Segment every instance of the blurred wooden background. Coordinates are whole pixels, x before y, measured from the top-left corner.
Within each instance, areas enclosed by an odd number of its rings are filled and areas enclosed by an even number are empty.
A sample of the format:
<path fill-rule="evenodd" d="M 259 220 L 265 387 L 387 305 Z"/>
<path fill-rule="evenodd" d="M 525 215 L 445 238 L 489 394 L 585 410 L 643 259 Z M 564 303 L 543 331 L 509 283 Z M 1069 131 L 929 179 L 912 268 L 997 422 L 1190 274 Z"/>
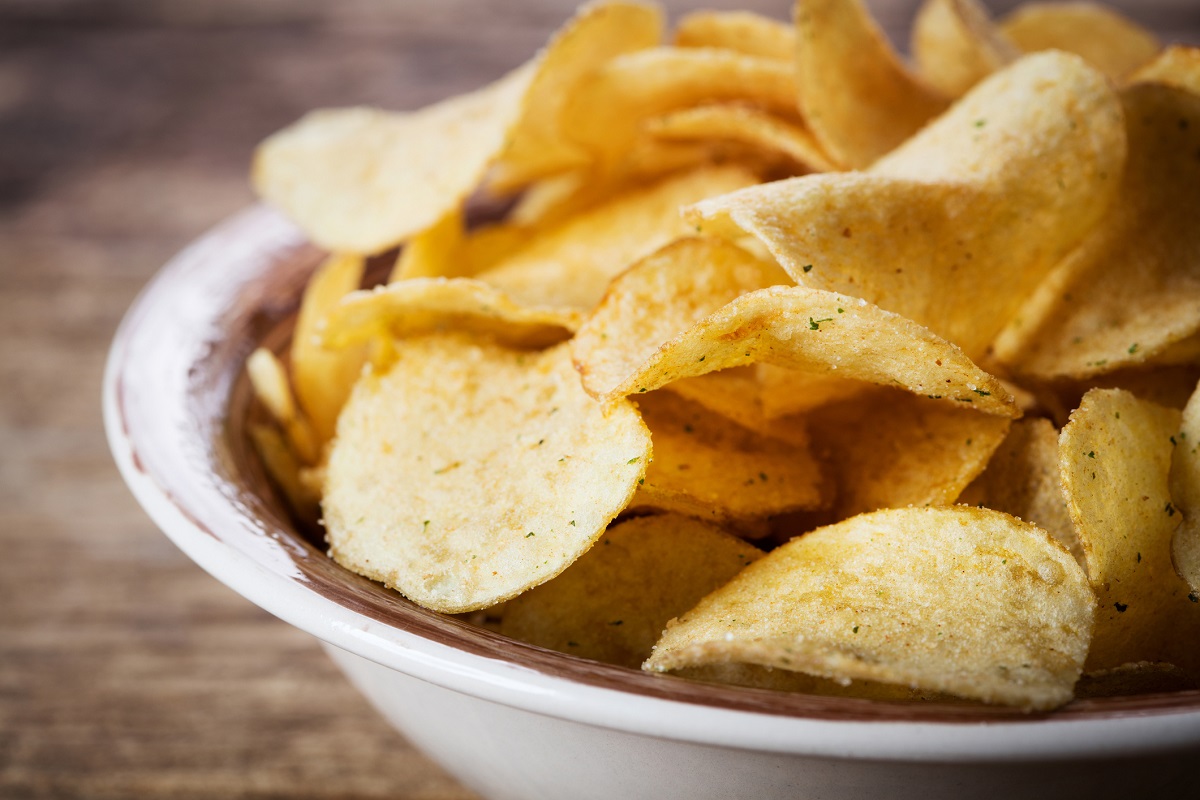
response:
<path fill-rule="evenodd" d="M 312 640 L 260 611 L 193 566 L 138 510 L 111 463 L 101 427 L 99 389 L 106 347 L 123 312 L 155 270 L 190 239 L 252 200 L 244 175 L 255 142 L 315 106 L 367 103 L 407 109 L 480 85 L 529 57 L 572 10 L 573 0 L 342 0 L 0 0 L 0 474 L 0 798 L 467 798 L 472 797 L 388 728 L 341 678 Z M 1200 42 L 1200 3 L 1195 0 L 1125 0 L 1123 10 L 1172 41 Z M 871 5 L 894 38 L 903 43 L 916 0 L 874 0 Z M 743 6 L 786 18 L 788 0 L 759 0 Z M 673 14 L 695 7 L 733 7 L 733 3 L 669 2 Z M 991 0 L 997 14 L 1015 4 Z"/>

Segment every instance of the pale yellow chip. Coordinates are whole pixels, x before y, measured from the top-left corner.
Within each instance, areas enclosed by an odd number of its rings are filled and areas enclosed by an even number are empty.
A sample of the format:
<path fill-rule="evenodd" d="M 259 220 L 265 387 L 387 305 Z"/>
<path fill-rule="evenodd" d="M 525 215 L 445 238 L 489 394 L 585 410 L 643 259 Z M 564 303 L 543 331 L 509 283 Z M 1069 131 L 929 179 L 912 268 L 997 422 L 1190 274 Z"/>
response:
<path fill-rule="evenodd" d="M 790 24 L 751 12 L 743 11 L 702 11 L 689 12 L 679 20 L 675 30 L 674 44 L 678 47 L 721 48 L 748 55 L 769 58 L 790 63 L 795 57 L 797 42 L 794 29 Z"/>
<path fill-rule="evenodd" d="M 1129 82 L 1147 82 L 1162 83 L 1190 91 L 1191 93 L 1200 95 L 1200 47 L 1181 45 L 1173 45 L 1165 49 L 1154 59 L 1141 67 L 1129 76 Z"/>
<path fill-rule="evenodd" d="M 509 601 L 502 612 L 501 634 L 576 656 L 636 668 L 648 657 L 669 620 L 691 608 L 707 594 L 728 581 L 741 569 L 761 556 L 761 551 L 713 526 L 684 516 L 665 514 L 630 519 L 608 529 L 591 549 L 558 577 Z"/>
<path fill-rule="evenodd" d="M 829 483 L 806 441 L 785 441 L 758 434 L 673 393 L 659 392 L 638 397 L 638 406 L 653 438 L 654 458 L 630 508 L 654 508 L 675 511 L 720 524 L 731 525 L 793 511 L 814 509 L 827 504 Z"/>
<path fill-rule="evenodd" d="M 1021 416 L 1015 402 L 999 382 L 968 359 L 960 349 L 907 319 L 855 298 L 797 286 L 776 286 L 744 294 L 666 342 L 647 342 L 644 331 L 628 319 L 620 320 L 622 309 L 616 305 L 603 307 L 587 319 L 572 343 L 573 355 L 587 391 L 597 397 L 613 398 L 650 392 L 677 380 L 727 368 L 763 362 L 814 373 L 897 387 L 942 402 L 1007 417 Z"/>
<path fill-rule="evenodd" d="M 1026 57 L 981 83 L 954 107 L 865 173 L 811 175 L 751 188 L 698 204 L 687 212 L 707 233 L 729 236 L 755 235 L 798 283 L 860 297 L 919 322 L 979 358 L 1047 272 L 1100 220 L 1116 193 L 1126 150 L 1122 105 L 1104 77 L 1073 55 L 1047 53 Z"/>
<path fill-rule="evenodd" d="M 1145 661 L 1168 662 L 1193 672 L 1200 666 L 1200 604 L 1189 598 L 1189 588 L 1171 566 L 1171 539 L 1182 517 L 1174 506 L 1167 482 L 1172 458 L 1171 438 L 1179 432 L 1180 412 L 1140 400 L 1123 390 L 1095 390 L 1087 393 L 1060 435 L 1060 470 L 1069 510 L 1082 546 L 1087 573 L 1098 602 L 1095 634 L 1087 662 L 1088 670 L 1108 669 L 1129 662 Z"/>
<path fill-rule="evenodd" d="M 324 346 L 334 351 L 379 340 L 387 341 L 440 332 L 462 332 L 486 336 L 509 345 L 525 347 L 542 347 L 562 341 L 579 325 L 579 317 L 574 313 L 520 306 L 505 294 L 487 283 L 469 278 L 415 278 L 356 292 L 346 297 L 327 316 L 321 339 Z"/>
<path fill-rule="evenodd" d="M 618 197 L 543 231 L 522 248 L 477 277 L 510 295 L 518 303 L 526 306 L 588 311 L 601 300 L 611 280 L 639 259 L 689 231 L 679 212 L 682 205 L 756 183 L 756 177 L 740 167 L 709 167 L 672 177 Z"/>
<path fill-rule="evenodd" d="M 1182 520 L 1174 535 L 1172 543 L 1172 558 L 1177 572 L 1188 584 L 1191 591 L 1188 597 L 1196 597 L 1200 590 L 1200 383 L 1183 411 L 1180 429 L 1172 438 L 1172 451 L 1169 484 L 1172 502 L 1182 516 Z"/>
<path fill-rule="evenodd" d="M 738 105 L 724 104 L 699 106 L 650 119 L 647 123 L 647 130 L 656 137 L 672 141 L 693 141 L 726 140 L 774 154 L 789 160 L 799 172 L 831 171 L 835 167 L 809 130 L 798 123 L 781 119 L 763 111 Z"/>
<path fill-rule="evenodd" d="M 924 78 L 938 90 L 950 97 L 959 97 L 988 75 L 1016 59 L 1021 53 L 992 21 L 984 5 L 978 0 L 925 0 L 914 21 L 912 35 L 912 52 Z"/>
<path fill-rule="evenodd" d="M 996 345 L 996 355 L 1017 373 L 1039 379 L 1086 378 L 1154 360 L 1160 354 L 1200 333 L 1200 231 L 1195 212 L 1200 203 L 1200 97 L 1184 90 L 1156 84 L 1136 84 L 1122 92 L 1128 128 L 1129 154 L 1117 197 L 1105 218 L 1070 256 L 1058 265 Z"/>
<path fill-rule="evenodd" d="M 1095 602 L 1079 564 L 1043 531 L 999 512 L 960 506 L 940 509 L 897 509 L 859 516 L 799 537 L 761 558 L 670 625 L 644 667 L 660 671 L 725 662 L 749 663 L 807 673 L 839 681 L 872 680 L 1031 709 L 1049 709 L 1069 702 L 1088 648 Z"/>
<path fill-rule="evenodd" d="M 435 336 L 405 341 L 390 372 L 361 380 L 343 411 L 328 464 L 323 509 L 331 555 L 345 567 L 394 588 L 423 606 L 450 614 L 486 608 L 554 577 L 586 551 L 630 500 L 651 456 L 650 436 L 631 402 L 602 405 L 583 393 L 564 345 L 539 353 L 521 352 L 456 336 Z"/>
<path fill-rule="evenodd" d="M 844 167 L 856 169 L 866 167 L 904 141 L 947 107 L 949 100 L 927 84 L 904 65 L 870 15 L 861 0 L 797 0 L 794 18 L 799 41 L 796 50 L 799 99 L 802 115 L 827 153 Z"/>
<path fill-rule="evenodd" d="M 292 451 L 299 460 L 307 464 L 315 463 L 320 457 L 320 444 L 307 417 L 299 409 L 288 376 L 287 369 L 273 352 L 260 346 L 247 358 L 246 369 L 254 394 L 284 431 Z"/>
<path fill-rule="evenodd" d="M 1027 418 L 1015 422 L 1004 440 L 992 455 L 987 467 L 964 492 L 959 501 L 983 506 L 1007 513 L 1034 524 L 1049 533 L 1082 564 L 1083 553 L 1066 504 L 1059 471 L 1059 430 L 1046 418 Z"/>
<path fill-rule="evenodd" d="M 800 417 L 807 420 L 818 453 L 836 485 L 835 515 L 837 519 L 883 508 L 947 505 L 955 502 L 964 489 L 985 469 L 990 458 L 1007 434 L 1010 424 L 1008 419 L 934 401 L 897 390 L 871 387 L 871 391 L 846 402 L 832 403 Z"/>
<path fill-rule="evenodd" d="M 1017 46 L 1027 52 L 1055 49 L 1077 54 L 1112 78 L 1118 79 L 1154 58 L 1161 46 L 1153 34 L 1111 9 L 1090 2 L 1061 2 L 1057 3 L 1029 3 L 1021 6 L 1001 23 L 1002 32 Z"/>
<path fill-rule="evenodd" d="M 457 277 L 469 275 L 458 256 L 464 243 L 465 229 L 462 209 L 454 208 L 429 228 L 413 236 L 404 244 L 388 279 L 389 284 L 411 278 L 436 277 Z"/>
<path fill-rule="evenodd" d="M 774 59 L 757 57 L 717 48 L 677 48 L 664 47 L 644 50 L 615 58 L 593 74 L 566 103 L 562 119 L 568 135 L 601 162 L 612 166 L 634 145 L 644 121 L 669 112 L 699 105 L 723 102 L 739 102 L 771 112 L 795 118 L 797 111 L 795 75 L 791 65 Z"/>
<path fill-rule="evenodd" d="M 521 120 L 488 182 L 497 191 L 510 191 L 543 177 L 586 165 L 590 156 L 564 136 L 562 119 L 567 102 L 593 72 L 615 57 L 658 45 L 662 39 L 664 22 L 662 10 L 657 5 L 612 1 L 587 3 L 544 47 L 537 75 L 532 82 Z"/>

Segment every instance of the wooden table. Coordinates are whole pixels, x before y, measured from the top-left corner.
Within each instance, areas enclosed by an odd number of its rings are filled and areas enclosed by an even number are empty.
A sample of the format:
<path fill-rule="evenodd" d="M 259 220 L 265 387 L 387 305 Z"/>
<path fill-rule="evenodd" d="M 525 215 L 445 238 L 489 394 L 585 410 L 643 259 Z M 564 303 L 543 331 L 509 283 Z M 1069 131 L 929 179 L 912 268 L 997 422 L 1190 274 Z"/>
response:
<path fill-rule="evenodd" d="M 344 0 L 236 0 L 0 0 L 0 453 L 0 798 L 466 798 L 472 796 L 395 734 L 344 681 L 309 637 L 273 619 L 202 573 L 159 533 L 132 501 L 110 460 L 101 426 L 99 390 L 106 347 L 123 312 L 154 271 L 188 240 L 252 200 L 244 176 L 254 142 L 315 106 L 367 103 L 396 108 L 414 107 L 484 83 L 527 58 L 570 11 L 571 0 L 486 3 L 452 0 Z M 1200 40 L 1200 10 L 1194 0 L 1127 1 L 1130 13 L 1175 40 Z M 901 36 L 916 0 L 873 3 L 892 34 Z M 764 0 L 752 6 L 782 18 L 790 3 Z"/>

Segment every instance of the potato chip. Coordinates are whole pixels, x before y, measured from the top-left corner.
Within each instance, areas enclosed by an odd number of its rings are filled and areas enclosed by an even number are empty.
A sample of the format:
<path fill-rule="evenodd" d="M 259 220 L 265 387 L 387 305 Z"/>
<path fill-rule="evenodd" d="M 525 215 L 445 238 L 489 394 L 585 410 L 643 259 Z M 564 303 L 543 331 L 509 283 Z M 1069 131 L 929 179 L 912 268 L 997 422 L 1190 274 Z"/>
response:
<path fill-rule="evenodd" d="M 1116 192 L 1125 154 L 1125 133 L 1120 102 L 1104 77 L 1072 55 L 1049 53 L 1026 57 L 983 82 L 944 115 L 874 166 L 869 173 L 811 175 L 751 188 L 699 203 L 686 212 L 707 233 L 732 237 L 749 233 L 760 239 L 797 283 L 859 297 L 912 319 L 962 347 L 971 358 L 980 358 L 996 334 L 1016 313 L 1050 267 L 1070 251 L 1104 214 Z"/>
<path fill-rule="evenodd" d="M 1000 31 L 992 21 L 985 7 L 977 0 L 925 0 L 914 21 L 912 37 L 912 51 L 922 75 L 932 86 L 949 97 L 959 97 L 988 75 L 1015 60 L 1021 53 Z"/>
<path fill-rule="evenodd" d="M 568 135 L 609 167 L 618 162 L 635 141 L 644 122 L 669 112 L 699 105 L 723 102 L 738 102 L 795 119 L 797 114 L 796 83 L 791 65 L 774 59 L 751 56 L 716 48 L 673 48 L 665 47 L 639 51 L 613 59 L 592 75 L 567 102 L 562 119 Z"/>
<path fill-rule="evenodd" d="M 450 211 L 431 227 L 415 235 L 405 243 L 388 279 L 388 284 L 411 278 L 434 277 L 457 277 L 471 274 L 463 269 L 464 265 L 457 256 L 462 247 L 465 234 L 463 212 L 457 208 Z"/>
<path fill-rule="evenodd" d="M 321 338 L 324 345 L 331 349 L 339 349 L 381 340 L 387 341 L 441 332 L 455 331 L 488 336 L 507 345 L 525 347 L 544 347 L 564 340 L 579 324 L 578 315 L 569 312 L 523 307 L 516 304 L 507 295 L 482 281 L 466 278 L 414 278 L 350 294 L 328 315 Z"/>
<path fill-rule="evenodd" d="M 282 492 L 289 509 L 301 519 L 309 520 L 318 518 L 319 493 L 312 492 L 301 478 L 302 466 L 285 437 L 275 428 L 268 425 L 255 424 L 249 426 L 250 439 L 269 478 Z"/>
<path fill-rule="evenodd" d="M 537 74 L 531 84 L 520 122 L 488 181 L 495 191 L 512 191 L 536 179 L 588 164 L 589 154 L 569 141 L 562 130 L 563 109 L 569 99 L 592 73 L 612 58 L 658 45 L 663 35 L 663 13 L 657 5 L 608 1 L 585 4 L 544 48 Z"/>
<path fill-rule="evenodd" d="M 1089 2 L 1060 2 L 1056 3 L 1029 3 L 1021 6 L 1001 23 L 1001 31 L 1020 49 L 1027 52 L 1056 49 L 1077 54 L 1112 78 L 1118 79 L 1152 59 L 1159 51 L 1160 45 L 1152 33 L 1110 9 Z"/>
<path fill-rule="evenodd" d="M 870 385 L 861 381 L 791 369 L 765 363 L 756 364 L 760 400 L 763 416 L 768 420 L 775 420 L 810 410 L 835 401 L 848 399 L 870 390 Z"/>
<path fill-rule="evenodd" d="M 386 373 L 359 382 L 342 414 L 328 464 L 323 509 L 331 555 L 349 569 L 382 582 L 429 609 L 455 613 L 486 608 L 554 577 L 588 549 L 632 496 L 651 456 L 650 436 L 632 403 L 601 405 L 582 392 L 564 345 L 538 354 L 516 351 L 458 336 L 435 336 L 404 341 L 394 366 Z"/>
<path fill-rule="evenodd" d="M 1043 531 L 999 512 L 959 506 L 935 509 L 896 509 L 859 516 L 799 537 L 764 556 L 670 625 L 643 668 L 661 671 L 724 662 L 749 663 L 802 672 L 839 681 L 872 680 L 1031 709 L 1051 709 L 1070 700 L 1088 648 L 1094 601 L 1081 567 Z"/>
<path fill-rule="evenodd" d="M 949 404 L 966 405 L 985 413 L 1013 417 L 1021 415 L 1013 399 L 994 378 L 972 363 L 958 348 L 907 319 L 854 298 L 797 286 L 776 286 L 744 294 L 665 343 L 647 345 L 643 332 L 626 319 L 619 319 L 620 309 L 615 303 L 597 310 L 583 325 L 571 346 L 586 389 L 592 396 L 610 398 L 653 391 L 676 380 L 726 368 L 764 362 L 812 372 L 902 388 Z"/>
<path fill-rule="evenodd" d="M 309 421 L 299 410 L 288 379 L 287 370 L 274 353 L 260 346 L 247 359 L 246 368 L 255 396 L 283 429 L 296 456 L 306 463 L 314 463 L 318 460 L 320 447 Z"/>
<path fill-rule="evenodd" d="M 791 161 L 800 172 L 828 171 L 835 168 L 811 133 L 799 124 L 781 119 L 756 109 L 732 105 L 706 105 L 682 110 L 649 120 L 645 126 L 652 135 L 666 140 L 685 141 L 728 140 L 763 151 L 770 151 Z"/>
<path fill-rule="evenodd" d="M 1163 50 L 1156 58 L 1142 66 L 1129 76 L 1129 82 L 1148 82 L 1161 83 L 1187 90 L 1194 94 L 1200 95 L 1200 48 L 1194 46 L 1174 45 Z"/>
<path fill-rule="evenodd" d="M 1008 419 L 907 394 L 899 390 L 869 387 L 869 391 L 849 401 L 826 405 L 806 415 L 814 446 L 836 485 L 835 515 L 838 519 L 883 508 L 953 504 L 964 489 L 986 468 L 990 457 L 1003 440 L 1011 425 Z"/>
<path fill-rule="evenodd" d="M 601 300 L 611 279 L 639 259 L 687 232 L 688 227 L 679 214 L 680 206 L 755 183 L 755 176 L 740 167 L 708 167 L 674 177 L 620 196 L 540 233 L 529 244 L 477 277 L 510 295 L 519 305 L 587 311 Z"/>
<path fill-rule="evenodd" d="M 606 530 L 598 542 L 558 577 L 511 600 L 502 611 L 501 634 L 572 655 L 635 668 L 645 661 L 669 620 L 691 608 L 707 594 L 728 581 L 745 566 L 761 556 L 760 550 L 706 523 L 672 513 L 629 519 Z"/>
<path fill-rule="evenodd" d="M 794 28 L 789 24 L 754 13 L 743 11 L 697 11 L 684 15 L 676 26 L 674 44 L 678 47 L 707 48 L 721 48 L 748 55 L 774 59 L 791 63 L 795 57 L 796 39 Z"/>
<path fill-rule="evenodd" d="M 1004 440 L 992 455 L 986 468 L 964 492 L 959 502 L 976 503 L 1007 513 L 1034 524 L 1052 536 L 1083 565 L 1083 553 L 1066 504 L 1059 471 L 1059 432 L 1049 420 L 1042 418 L 1028 418 L 1015 421 Z"/>
<path fill-rule="evenodd" d="M 1172 454 L 1171 438 L 1179 432 L 1180 412 L 1137 399 L 1126 391 L 1097 389 L 1087 393 L 1060 435 L 1060 469 L 1068 507 L 1082 546 L 1086 570 L 1098 603 L 1095 632 L 1087 663 L 1088 670 L 1108 669 L 1128 662 L 1147 661 L 1166 662 L 1194 672 L 1200 665 L 1200 604 L 1189 598 L 1189 588 L 1171 566 L 1171 538 L 1181 518 L 1167 486 Z"/>
<path fill-rule="evenodd" d="M 799 99 L 802 115 L 827 153 L 842 166 L 856 169 L 866 167 L 918 131 L 924 124 L 947 108 L 948 100 L 905 67 L 860 0 L 798 0 L 795 5 L 795 23 L 799 41 L 796 49 Z"/>
<path fill-rule="evenodd" d="M 1176 88 L 1154 84 L 1137 84 L 1122 92 L 1128 128 L 1129 156 L 1120 184 L 1119 195 L 1101 224 L 1090 233 L 1078 249 L 1055 268 L 1020 315 L 996 343 L 996 356 L 1018 373 L 1038 379 L 1085 378 L 1153 360 L 1159 353 L 1200 333 L 1200 227 L 1196 223 L 1194 210 L 1200 202 L 1200 163 L 1194 155 L 1200 145 L 1200 97 Z"/>
<path fill-rule="evenodd" d="M 827 504 L 826 477 L 805 440 L 788 442 L 755 433 L 671 392 L 657 392 L 638 397 L 638 406 L 653 438 L 654 458 L 630 508 L 647 507 L 675 511 L 720 524 L 740 523 L 792 511 L 814 509 Z"/>
<path fill-rule="evenodd" d="M 1182 520 L 1172 539 L 1172 559 L 1178 573 L 1187 583 L 1191 590 L 1188 598 L 1195 598 L 1200 591 L 1200 383 L 1183 411 L 1180 429 L 1172 438 L 1172 450 L 1169 483 L 1172 502 L 1182 516 Z"/>

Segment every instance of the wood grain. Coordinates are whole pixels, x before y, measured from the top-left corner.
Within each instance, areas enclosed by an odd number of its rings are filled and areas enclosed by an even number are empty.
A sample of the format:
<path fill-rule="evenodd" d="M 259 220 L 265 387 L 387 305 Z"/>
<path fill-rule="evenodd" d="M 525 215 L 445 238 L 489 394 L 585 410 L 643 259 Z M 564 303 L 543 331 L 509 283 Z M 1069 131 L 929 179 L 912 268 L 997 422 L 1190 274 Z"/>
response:
<path fill-rule="evenodd" d="M 105 350 L 122 313 L 154 271 L 188 240 L 252 200 L 244 178 L 249 152 L 259 139 L 315 106 L 364 103 L 407 109 L 479 85 L 527 58 L 570 11 L 574 3 L 543 0 L 497 3 L 439 0 L 398 1 L 238 0 L 0 0 L 0 452 L 0 798 L 466 798 L 473 797 L 394 733 L 344 681 L 310 638 L 269 617 L 198 570 L 137 509 L 112 465 L 101 429 L 99 393 Z M 1200 42 L 1200 15 L 1193 0 L 1127 1 L 1130 14 L 1172 40 Z M 890 33 L 901 37 L 915 1 L 873 2 Z M 750 6 L 782 18 L 790 3 L 764 1 Z M 671 3 L 674 13 L 690 6 L 731 4 Z"/>

